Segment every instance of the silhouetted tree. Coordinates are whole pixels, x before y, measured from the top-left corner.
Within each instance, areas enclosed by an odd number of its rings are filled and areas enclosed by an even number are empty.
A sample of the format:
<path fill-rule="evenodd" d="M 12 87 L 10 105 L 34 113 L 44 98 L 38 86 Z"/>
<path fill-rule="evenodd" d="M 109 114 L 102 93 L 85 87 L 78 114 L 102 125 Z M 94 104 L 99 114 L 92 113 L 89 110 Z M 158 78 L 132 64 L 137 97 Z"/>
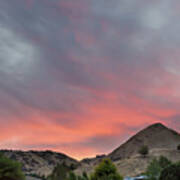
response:
<path fill-rule="evenodd" d="M 140 152 L 138 153 L 145 157 L 147 154 L 148 156 L 149 150 L 148 146 L 145 145 L 141 147 L 138 152 Z"/>
<path fill-rule="evenodd" d="M 70 172 L 68 178 L 66 179 L 71 180 L 77 180 L 77 177 L 75 173 L 74 172 Z"/>
<path fill-rule="evenodd" d="M 0 158 L 0 180 L 25 180 L 25 176 L 22 171 L 22 167 L 20 163 L 16 161 L 11 160 L 3 155 L 1 153 Z"/>
<path fill-rule="evenodd" d="M 173 164 L 165 168 L 161 173 L 160 178 L 159 180 L 180 180 L 180 163 L 176 163 L 178 164 Z"/>
<path fill-rule="evenodd" d="M 172 164 L 171 161 L 169 161 L 166 157 L 162 156 L 160 156 L 159 159 L 156 158 L 152 160 L 148 166 L 145 174 L 148 176 L 148 180 L 159 180 L 160 175 L 162 170 Z"/>
<path fill-rule="evenodd" d="M 91 180 L 123 180 L 122 176 L 118 173 L 116 168 L 114 164 L 110 161 L 112 160 L 106 159 L 105 159 L 99 164 L 100 165 L 96 167 L 94 172 L 91 176 Z"/>
<path fill-rule="evenodd" d="M 69 172 L 70 172 L 70 168 L 63 163 L 64 164 L 58 164 L 54 169 L 52 173 L 48 178 L 48 180 L 66 180 Z"/>

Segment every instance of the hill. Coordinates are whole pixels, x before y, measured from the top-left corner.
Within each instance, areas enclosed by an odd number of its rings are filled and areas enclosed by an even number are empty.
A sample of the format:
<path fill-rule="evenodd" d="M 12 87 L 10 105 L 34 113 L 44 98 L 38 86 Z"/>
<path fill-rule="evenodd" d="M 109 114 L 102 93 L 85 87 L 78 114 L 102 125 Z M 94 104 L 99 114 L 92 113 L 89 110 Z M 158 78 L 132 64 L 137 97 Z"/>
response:
<path fill-rule="evenodd" d="M 147 145 L 149 148 L 150 149 L 176 149 L 178 144 L 180 144 L 180 134 L 173 130 L 168 128 L 162 124 L 160 123 L 156 123 L 142 130 L 132 137 L 126 142 L 109 154 L 108 157 L 112 159 L 114 161 L 126 158 L 128 158 L 138 153 L 139 148 L 143 146 L 143 145 Z"/>
<path fill-rule="evenodd" d="M 180 154 L 177 150 L 177 147 L 180 143 L 180 134 L 173 130 L 159 123 L 156 123 L 142 130 L 128 140 L 128 141 L 121 145 L 116 149 L 106 156 L 102 156 L 102 158 L 96 158 L 88 159 L 83 160 L 81 164 L 77 170 L 76 171 L 77 174 L 81 174 L 84 170 L 88 173 L 92 172 L 93 169 L 101 160 L 103 158 L 109 158 L 115 163 L 117 167 L 119 172 L 124 176 L 135 176 L 139 174 L 144 172 L 147 166 L 152 159 L 159 156 L 163 155 L 168 158 L 172 161 L 174 162 L 176 161 L 180 161 Z M 144 145 L 148 146 L 150 151 L 148 156 L 145 158 L 138 154 L 139 149 Z"/>
<path fill-rule="evenodd" d="M 16 160 L 22 163 L 23 167 L 23 172 L 24 170 L 25 174 L 35 174 L 41 176 L 45 175 L 45 176 L 49 175 L 57 164 L 63 164 L 63 163 L 69 166 L 76 167 L 78 166 L 79 162 L 72 158 L 64 154 L 50 151 L 19 151 L 5 150 L 1 150 L 0 152 L 4 153 L 3 154 L 11 159 Z"/>

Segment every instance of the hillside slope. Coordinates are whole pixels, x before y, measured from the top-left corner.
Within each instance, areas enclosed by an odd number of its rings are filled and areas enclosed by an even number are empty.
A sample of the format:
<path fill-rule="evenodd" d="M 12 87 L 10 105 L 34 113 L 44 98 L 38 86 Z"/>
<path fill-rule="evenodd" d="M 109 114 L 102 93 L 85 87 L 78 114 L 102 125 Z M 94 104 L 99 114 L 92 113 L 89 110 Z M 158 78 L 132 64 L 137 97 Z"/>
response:
<path fill-rule="evenodd" d="M 130 138 L 127 142 L 123 144 L 108 155 L 108 157 L 112 159 L 114 161 L 126 158 L 128 158 L 138 153 L 140 147 L 144 145 L 146 145 L 150 148 L 148 149 L 155 149 L 153 148 L 160 149 L 176 149 L 178 144 L 180 144 L 180 134 L 173 130 L 168 128 L 162 124 L 158 123 L 156 123 L 146 128 L 138 133 L 134 136 Z"/>
<path fill-rule="evenodd" d="M 91 173 L 95 166 L 100 162 L 102 158 L 109 158 L 115 163 L 117 167 L 119 172 L 124 176 L 135 176 L 144 172 L 149 163 L 153 158 L 158 157 L 162 155 L 174 162 L 179 161 L 180 161 L 180 153 L 177 149 L 177 147 L 180 143 L 180 134 L 173 130 L 168 128 L 160 123 L 156 123 L 146 128 L 139 132 L 128 140 L 128 141 L 123 144 L 106 156 L 105 156 L 101 158 L 95 158 L 87 160 L 83 160 L 81 164 L 77 170 L 75 171 L 77 174 L 81 174 L 84 171 L 88 173 Z M 139 149 L 144 145 L 148 146 L 150 151 L 148 156 L 145 158 L 138 154 Z"/>
<path fill-rule="evenodd" d="M 65 154 L 53 152 L 51 151 L 17 151 L 5 150 L 1 150 L 0 152 L 3 152 L 4 154 L 5 155 L 11 159 L 16 160 L 22 163 L 23 167 L 23 171 L 27 174 L 34 174 L 42 176 L 45 175 L 45 176 L 49 175 L 57 164 L 62 164 L 64 163 L 69 166 L 78 166 L 79 162 L 72 158 L 65 155 Z"/>

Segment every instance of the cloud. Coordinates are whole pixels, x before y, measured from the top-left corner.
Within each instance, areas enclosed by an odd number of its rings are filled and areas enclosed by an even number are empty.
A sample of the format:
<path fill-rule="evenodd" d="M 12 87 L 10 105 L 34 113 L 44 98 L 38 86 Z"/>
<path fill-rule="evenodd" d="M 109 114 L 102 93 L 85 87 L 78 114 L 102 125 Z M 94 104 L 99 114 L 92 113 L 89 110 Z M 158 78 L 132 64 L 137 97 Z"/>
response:
<path fill-rule="evenodd" d="M 148 1 L 114 0 L 105 2 L 104 0 L 77 0 L 75 4 L 73 0 L 52 0 L 39 1 L 29 0 L 0 0 L 0 105 L 1 139 L 5 147 L 13 147 L 14 138 L 19 140 L 18 148 L 34 148 L 45 149 L 46 143 L 48 148 L 65 152 L 77 157 L 110 151 L 142 127 L 158 121 L 164 122 L 172 127 L 179 122 L 175 116 L 178 112 L 180 103 L 179 84 L 180 75 L 178 71 L 180 66 L 179 59 L 180 39 L 178 35 L 180 28 L 178 24 L 179 16 L 179 4 L 177 0 L 173 1 L 165 0 L 146 2 Z M 38 139 L 32 144 L 31 139 Z M 78 152 L 84 150 L 83 155 Z M 35 134 L 40 138 L 34 138 Z M 13 130 L 16 126 L 17 130 Z"/>

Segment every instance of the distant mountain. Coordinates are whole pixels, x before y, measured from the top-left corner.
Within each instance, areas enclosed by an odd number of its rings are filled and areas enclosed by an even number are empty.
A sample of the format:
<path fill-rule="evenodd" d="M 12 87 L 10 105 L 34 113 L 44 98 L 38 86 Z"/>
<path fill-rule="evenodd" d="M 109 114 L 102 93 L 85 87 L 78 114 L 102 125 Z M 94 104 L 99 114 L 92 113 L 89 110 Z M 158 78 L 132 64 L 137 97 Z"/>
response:
<path fill-rule="evenodd" d="M 72 158 L 64 154 L 51 151 L 19 151 L 5 150 L 1 150 L 2 153 L 11 159 L 16 160 L 22 163 L 23 167 L 23 171 L 27 174 L 34 174 L 42 176 L 45 175 L 49 175 L 57 164 L 65 164 L 71 167 L 77 167 L 79 164 L 79 162 Z"/>
<path fill-rule="evenodd" d="M 139 150 L 143 145 L 147 145 L 149 148 L 150 149 L 176 149 L 178 144 L 180 144 L 180 134 L 173 130 L 168 128 L 162 124 L 160 123 L 156 123 L 146 128 L 138 133 L 132 137 L 125 143 L 123 144 L 108 155 L 108 157 L 112 159 L 114 161 L 131 157 L 133 155 L 137 154 Z"/>

